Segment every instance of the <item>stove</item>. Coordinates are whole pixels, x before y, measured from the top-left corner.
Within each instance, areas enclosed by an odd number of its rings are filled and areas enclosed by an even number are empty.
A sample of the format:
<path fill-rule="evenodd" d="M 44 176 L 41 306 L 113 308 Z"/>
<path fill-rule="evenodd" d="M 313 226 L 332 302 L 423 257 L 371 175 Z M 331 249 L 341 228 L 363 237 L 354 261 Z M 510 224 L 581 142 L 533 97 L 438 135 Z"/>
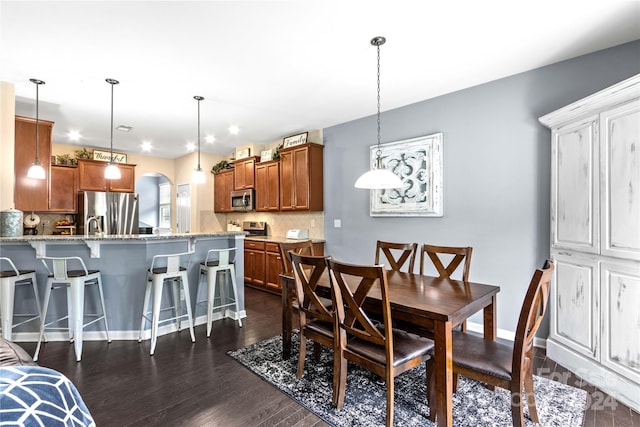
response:
<path fill-rule="evenodd" d="M 265 222 L 243 221 L 242 226 L 242 230 L 249 233 L 249 235 L 258 236 L 267 236 L 267 223 Z"/>

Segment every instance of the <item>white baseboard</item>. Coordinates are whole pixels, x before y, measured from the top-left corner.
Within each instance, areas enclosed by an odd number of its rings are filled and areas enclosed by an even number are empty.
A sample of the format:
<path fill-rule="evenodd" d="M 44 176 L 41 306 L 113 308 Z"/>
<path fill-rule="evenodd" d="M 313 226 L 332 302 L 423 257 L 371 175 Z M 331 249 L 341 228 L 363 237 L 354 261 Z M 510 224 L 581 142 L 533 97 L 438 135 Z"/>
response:
<path fill-rule="evenodd" d="M 109 333 L 111 340 L 138 340 L 139 334 L 138 330 L 130 331 L 115 331 L 111 330 Z M 12 337 L 12 341 L 17 342 L 37 342 L 39 338 L 39 332 L 23 332 L 19 333 L 14 333 Z M 214 313 L 214 321 L 227 317 L 235 320 L 242 319 L 247 317 L 245 309 L 238 312 L 227 310 L 224 317 L 221 312 Z M 83 341 L 106 341 L 106 336 L 104 331 L 85 331 L 83 334 Z M 47 332 L 45 336 L 47 341 L 69 341 L 68 334 L 66 331 L 57 331 L 55 332 Z M 158 328 L 158 337 L 178 331 L 175 323 L 171 323 Z M 194 326 L 206 324 L 207 320 L 206 314 L 194 318 Z M 150 329 L 146 329 L 143 333 L 142 340 L 150 340 Z M 181 330 L 188 330 L 188 323 L 185 321 L 181 321 Z"/>

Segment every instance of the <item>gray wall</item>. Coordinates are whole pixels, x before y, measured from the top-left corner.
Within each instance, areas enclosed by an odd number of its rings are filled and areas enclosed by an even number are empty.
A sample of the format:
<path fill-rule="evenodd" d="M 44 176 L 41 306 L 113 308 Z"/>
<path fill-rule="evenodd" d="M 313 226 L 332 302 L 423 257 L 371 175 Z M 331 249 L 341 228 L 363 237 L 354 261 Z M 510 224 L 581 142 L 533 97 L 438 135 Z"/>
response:
<path fill-rule="evenodd" d="M 524 294 L 534 269 L 540 267 L 549 255 L 550 167 L 550 131 L 538 122 L 538 117 L 607 87 L 640 72 L 640 40 L 389 111 L 384 110 L 384 88 L 393 86 L 393 82 L 382 80 L 381 94 L 382 100 L 381 132 L 383 143 L 440 132 L 444 132 L 444 218 L 375 218 L 369 216 L 369 191 L 353 188 L 354 180 L 368 168 L 369 146 L 376 143 L 376 121 L 372 116 L 324 129 L 325 193 L 325 232 L 327 253 L 340 260 L 357 263 L 373 263 L 376 240 L 427 243 L 452 246 L 469 245 L 474 248 L 470 277 L 470 281 L 501 285 L 498 301 L 498 328 L 514 331 Z M 548 322 L 543 325 L 539 335 L 547 337 Z M 334 228 L 334 219 L 341 219 L 342 228 Z M 477 315 L 472 320 L 481 324 L 481 317 Z"/>

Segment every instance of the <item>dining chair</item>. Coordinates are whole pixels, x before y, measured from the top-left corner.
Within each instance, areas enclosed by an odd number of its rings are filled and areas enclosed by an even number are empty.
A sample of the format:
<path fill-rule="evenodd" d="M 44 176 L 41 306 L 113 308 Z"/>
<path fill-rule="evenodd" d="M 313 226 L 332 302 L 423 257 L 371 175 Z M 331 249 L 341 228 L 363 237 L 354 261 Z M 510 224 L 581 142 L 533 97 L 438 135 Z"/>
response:
<path fill-rule="evenodd" d="M 381 264 L 380 257 L 381 252 L 384 254 L 389 264 L 389 269 L 395 271 L 400 271 L 408 261 L 408 268 L 406 272 L 413 273 L 417 249 L 417 243 L 400 243 L 386 242 L 378 240 L 376 244 L 375 265 Z"/>
<path fill-rule="evenodd" d="M 471 266 L 472 247 L 454 247 L 423 244 L 420 251 L 420 275 L 425 274 L 425 262 L 428 257 L 431 261 L 440 278 L 453 279 L 452 275 L 458 270 L 459 266 L 463 265 L 462 271 L 459 279 L 467 283 L 469 279 L 470 264 Z M 466 333 L 467 327 L 466 319 L 461 325 L 461 330 Z"/>
<path fill-rule="evenodd" d="M 288 251 L 293 251 L 298 254 L 306 255 L 310 256 L 314 256 L 313 246 L 311 240 L 304 240 L 306 241 L 286 242 L 280 242 L 279 245 L 281 259 L 282 265 L 282 274 L 288 274 L 292 273 L 292 268 L 291 261 L 288 255 Z"/>
<path fill-rule="evenodd" d="M 198 283 L 198 291 L 203 282 L 202 279 L 206 275 L 207 299 L 195 302 L 197 305 L 202 304 L 206 306 L 207 312 L 207 329 L 206 336 L 210 337 L 212 329 L 212 325 L 214 312 L 219 310 L 222 317 L 227 316 L 227 312 L 231 311 L 231 308 L 235 308 L 235 314 L 229 317 L 237 317 L 238 326 L 242 328 L 238 298 L 238 288 L 236 280 L 235 261 L 234 259 L 236 248 L 224 248 L 220 249 L 209 249 L 204 262 L 201 262 L 199 269 L 200 275 Z M 218 278 L 219 272 L 223 274 L 222 279 L 222 283 L 218 284 Z M 218 290 L 218 297 L 216 297 L 216 287 Z M 229 290 L 231 295 L 226 295 Z"/>
<path fill-rule="evenodd" d="M 300 347 L 298 360 L 297 379 L 301 378 L 303 374 L 306 355 L 306 338 L 311 339 L 314 343 L 316 360 L 319 360 L 321 344 L 333 351 L 334 345 L 334 314 L 331 306 L 327 307 L 323 299 L 318 296 L 316 292 L 318 281 L 327 268 L 326 261 L 327 257 L 321 256 L 304 256 L 289 250 L 289 255 L 295 281 L 300 329 Z"/>
<path fill-rule="evenodd" d="M 392 328 L 391 313 L 388 289 L 387 273 L 382 265 L 365 266 L 348 264 L 329 259 L 327 263 L 334 292 L 334 301 L 336 321 L 338 325 L 336 345 L 334 352 L 334 403 L 339 410 L 343 407 L 346 389 L 347 369 L 347 361 L 353 362 L 383 378 L 386 384 L 386 426 L 392 426 L 394 415 L 394 380 L 396 376 L 425 362 L 428 380 L 434 360 L 429 356 L 435 346 L 432 340 Z M 376 302 L 381 305 L 382 323 L 374 322 L 362 308 L 366 300 L 370 303 Z M 367 298 L 374 294 L 376 298 Z"/>
<path fill-rule="evenodd" d="M 535 423 L 539 423 L 533 386 L 533 360 L 534 338 L 546 310 L 554 267 L 554 262 L 547 260 L 543 268 L 535 271 L 528 287 L 520 313 L 513 344 L 509 344 L 485 339 L 481 336 L 457 331 L 453 332 L 452 356 L 454 373 L 466 376 L 484 383 L 509 390 L 511 394 L 512 420 L 514 427 L 524 426 L 524 400 L 527 404 L 531 420 Z M 430 375 L 428 388 L 433 390 L 435 386 L 434 377 Z M 435 422 L 435 411 L 432 406 L 430 418 Z"/>
<path fill-rule="evenodd" d="M 83 342 L 83 331 L 85 327 L 103 320 L 107 342 L 111 344 L 101 274 L 100 270 L 88 269 L 82 258 L 77 256 L 59 257 L 45 257 L 41 259 L 48 272 L 48 277 L 45 292 L 41 320 L 40 335 L 33 359 L 37 362 L 42 342 L 45 338 L 46 329 L 57 330 L 68 330 L 70 341 L 74 342 L 76 361 L 81 362 Z M 67 314 L 52 321 L 46 322 L 47 315 L 53 291 L 59 289 L 66 290 Z M 90 286 L 97 287 L 101 313 L 85 313 L 85 289 Z M 67 326 L 51 326 L 63 324 L 66 319 Z M 55 312 L 58 316 L 65 313 Z M 85 323 L 85 317 L 91 319 Z"/>
<path fill-rule="evenodd" d="M 174 321 L 178 331 L 181 331 L 182 319 L 186 318 L 190 333 L 191 341 L 195 343 L 188 278 L 188 269 L 193 251 L 188 252 L 154 255 L 150 267 L 147 272 L 147 277 L 138 342 L 142 341 L 147 321 L 151 326 L 151 336 L 150 355 L 154 355 L 158 336 L 159 324 Z M 161 307 L 164 284 L 170 284 L 171 294 L 173 298 L 172 305 L 166 308 Z M 174 316 L 161 319 L 161 311 L 172 310 Z M 186 314 L 182 314 L 182 302 L 186 307 Z"/>

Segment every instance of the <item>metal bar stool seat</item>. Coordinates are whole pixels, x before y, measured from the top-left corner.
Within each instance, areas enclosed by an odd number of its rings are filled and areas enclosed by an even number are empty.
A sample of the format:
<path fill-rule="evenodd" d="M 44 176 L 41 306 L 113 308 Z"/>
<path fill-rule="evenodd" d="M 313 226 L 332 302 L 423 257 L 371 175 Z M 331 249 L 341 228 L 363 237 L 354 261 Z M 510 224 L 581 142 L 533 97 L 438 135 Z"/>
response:
<path fill-rule="evenodd" d="M 159 324 L 175 320 L 177 324 L 177 330 L 181 331 L 181 322 L 183 318 L 187 319 L 192 343 L 195 342 L 188 278 L 188 267 L 193 251 L 180 253 L 156 255 L 152 258 L 152 263 L 147 273 L 147 281 L 143 306 L 139 338 L 141 343 L 147 320 L 151 325 L 151 340 L 150 355 L 154 355 L 157 341 Z M 161 308 L 163 286 L 166 282 L 172 284 L 173 306 Z M 173 317 L 160 319 L 161 311 L 173 310 Z M 186 309 L 186 314 L 182 314 L 180 291 L 183 292 Z M 186 267 L 180 265 L 182 258 L 187 258 Z M 151 301 L 151 311 L 148 311 L 148 306 Z"/>
<path fill-rule="evenodd" d="M 198 301 L 198 305 L 206 303 L 207 309 L 207 337 L 210 337 L 212 328 L 213 312 L 222 308 L 222 315 L 226 317 L 227 307 L 235 307 L 235 314 L 240 328 L 242 324 L 237 296 L 238 292 L 237 287 L 235 271 L 235 262 L 231 261 L 231 253 L 235 254 L 236 248 L 225 248 L 223 249 L 212 249 L 208 250 L 205 261 L 200 264 L 200 279 L 202 279 L 203 275 L 207 275 L 207 300 Z M 232 294 L 227 297 L 226 292 L 226 281 L 219 287 L 219 297 L 214 296 L 216 295 L 217 275 L 221 272 L 231 277 L 231 283 L 230 290 Z M 199 280 L 199 287 L 203 281 Z"/>
<path fill-rule="evenodd" d="M 81 361 L 84 328 L 97 322 L 103 321 L 107 340 L 110 344 L 110 337 L 100 270 L 88 270 L 82 258 L 74 256 L 68 257 L 43 257 L 42 261 L 49 273 L 46 288 L 42 314 L 40 335 L 33 360 L 37 361 L 42 341 L 46 330 L 69 330 L 69 340 L 74 343 L 74 348 L 77 362 Z M 48 322 L 45 322 L 52 292 L 58 289 L 66 289 L 67 303 L 67 315 Z M 85 313 L 85 287 L 97 285 L 102 313 Z M 64 321 L 67 320 L 67 327 L 61 326 L 50 326 Z M 85 322 L 85 317 L 92 319 Z M 51 269 L 47 261 L 51 262 Z M 74 268 L 69 268 L 73 264 Z"/>
<path fill-rule="evenodd" d="M 11 342 L 12 333 L 13 329 L 21 325 L 41 318 L 40 308 L 41 306 L 38 291 L 36 274 L 34 270 L 19 270 L 12 261 L 12 260 L 6 257 L 0 257 L 0 314 L 2 333 L 2 337 Z M 14 310 L 15 291 L 17 286 L 23 286 L 30 287 L 34 293 L 35 313 L 16 313 Z M 9 264 L 10 269 L 2 270 L 3 263 Z M 21 318 L 24 319 L 13 324 L 14 318 Z"/>

